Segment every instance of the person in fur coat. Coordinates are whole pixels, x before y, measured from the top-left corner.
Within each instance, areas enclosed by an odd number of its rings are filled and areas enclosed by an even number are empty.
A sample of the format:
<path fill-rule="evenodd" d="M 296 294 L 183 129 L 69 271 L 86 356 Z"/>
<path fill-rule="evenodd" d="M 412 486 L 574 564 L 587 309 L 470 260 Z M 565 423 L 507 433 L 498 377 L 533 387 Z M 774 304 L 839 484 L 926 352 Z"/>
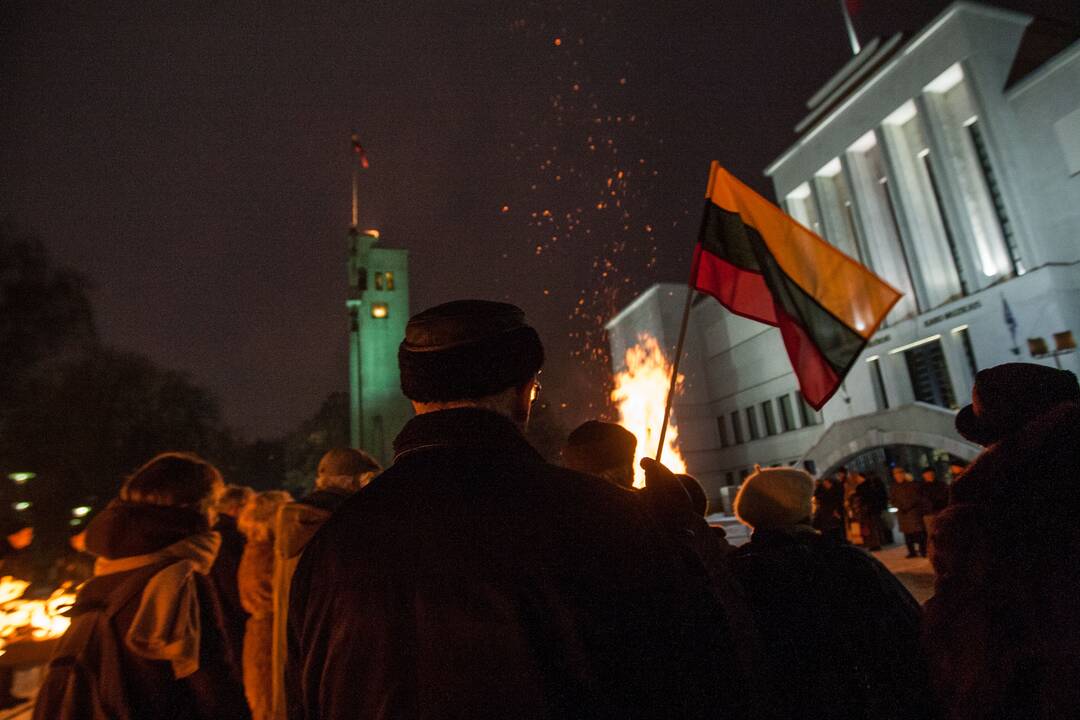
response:
<path fill-rule="evenodd" d="M 251 708 L 253 720 L 269 720 L 272 716 L 272 656 L 274 619 L 273 608 L 274 544 L 273 526 L 279 507 L 293 500 L 285 491 L 264 491 L 255 495 L 240 512 L 237 525 L 247 539 L 239 566 L 238 583 L 241 603 L 248 614 L 243 645 L 243 679 L 246 697 Z"/>
<path fill-rule="evenodd" d="M 1074 374 L 1037 365 L 1013 363 L 981 371 L 976 378 L 972 404 L 960 411 L 956 423 L 959 433 L 987 448 L 951 487 L 949 505 L 935 517 L 929 555 L 937 573 L 936 593 L 926 606 L 924 641 L 945 720 L 999 720 L 1080 717 L 1080 575 L 1080 413 L 1080 389 Z"/>

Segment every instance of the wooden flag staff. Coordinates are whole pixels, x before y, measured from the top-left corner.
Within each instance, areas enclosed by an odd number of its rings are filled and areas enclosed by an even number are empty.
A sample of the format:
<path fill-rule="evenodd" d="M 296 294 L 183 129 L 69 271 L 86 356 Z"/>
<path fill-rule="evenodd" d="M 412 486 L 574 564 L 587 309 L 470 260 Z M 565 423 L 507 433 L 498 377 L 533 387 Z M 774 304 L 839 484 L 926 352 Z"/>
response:
<path fill-rule="evenodd" d="M 673 401 L 678 379 L 678 372 L 686 336 L 691 307 L 696 291 L 692 285 L 688 284 L 686 300 L 674 357 L 672 364 L 672 370 L 671 377 L 662 424 L 660 431 L 658 447 L 655 457 L 657 463 L 661 462 L 662 455 L 672 408 Z"/>

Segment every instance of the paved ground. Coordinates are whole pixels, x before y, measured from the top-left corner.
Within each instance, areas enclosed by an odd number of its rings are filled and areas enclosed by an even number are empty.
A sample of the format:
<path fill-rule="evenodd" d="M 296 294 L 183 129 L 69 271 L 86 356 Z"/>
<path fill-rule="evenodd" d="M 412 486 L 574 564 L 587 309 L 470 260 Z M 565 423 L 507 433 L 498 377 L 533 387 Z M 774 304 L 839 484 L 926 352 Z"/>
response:
<path fill-rule="evenodd" d="M 933 594 L 934 573 L 930 564 L 926 558 L 906 558 L 907 551 L 906 547 L 902 544 L 886 548 L 879 552 L 873 554 L 891 570 L 904 584 L 920 603 L 925 603 Z"/>

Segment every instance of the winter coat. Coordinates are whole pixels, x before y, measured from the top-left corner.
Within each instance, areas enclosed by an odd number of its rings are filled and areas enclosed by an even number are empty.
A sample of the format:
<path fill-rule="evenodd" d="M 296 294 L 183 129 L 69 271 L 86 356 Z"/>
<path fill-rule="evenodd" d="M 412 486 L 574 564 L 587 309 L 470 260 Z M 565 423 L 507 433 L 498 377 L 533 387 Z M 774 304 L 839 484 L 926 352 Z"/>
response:
<path fill-rule="evenodd" d="M 142 600 L 141 593 L 135 593 L 114 618 L 112 624 L 115 636 L 107 647 L 120 648 L 120 657 L 103 657 L 97 665 L 114 671 L 101 673 L 101 694 L 108 697 L 122 696 L 135 717 L 159 720 L 247 720 L 250 716 L 223 626 L 220 604 L 214 584 L 208 576 L 197 573 L 193 574 L 198 608 L 198 668 L 194 673 L 178 679 L 173 664 L 166 660 L 146 659 L 124 642 Z M 205 517 L 191 510 L 118 502 L 113 502 L 89 523 L 86 537 L 87 549 L 96 555 L 115 560 L 155 553 L 186 538 L 209 530 Z M 75 616 L 108 603 L 111 593 L 131 584 L 133 577 L 145 577 L 135 585 L 146 584 L 165 567 L 170 564 L 166 561 L 112 574 L 95 576 L 81 587 L 71 614 Z M 62 704 L 61 698 L 49 698 L 54 706 Z"/>
<path fill-rule="evenodd" d="M 272 670 L 274 543 L 269 540 L 261 542 L 248 542 L 245 547 L 238 574 L 240 596 L 244 609 L 249 615 L 246 624 L 243 655 L 243 681 L 253 720 L 269 720 L 272 716 Z"/>
<path fill-rule="evenodd" d="M 940 480 L 936 480 L 932 482 L 927 482 L 923 481 L 921 485 L 922 492 L 929 502 L 930 508 L 927 514 L 933 514 L 941 511 L 947 506 L 949 497 L 949 486 L 944 482 Z"/>
<path fill-rule="evenodd" d="M 287 622 L 291 582 L 302 552 L 315 533 L 340 505 L 348 498 L 349 494 L 340 489 L 331 488 L 315 491 L 298 501 L 284 505 L 279 509 L 275 526 L 273 587 L 272 598 L 273 607 L 272 656 L 272 717 L 278 720 L 284 720 L 287 715 L 286 693 L 284 684 L 287 648 Z"/>
<path fill-rule="evenodd" d="M 241 602 L 237 576 L 246 541 L 244 535 L 238 530 L 236 519 L 226 514 L 220 514 L 213 529 L 221 535 L 222 541 L 218 556 L 210 574 L 220 598 L 224 623 L 232 648 L 232 655 L 238 663 L 243 656 L 242 649 L 246 622 L 248 615 Z M 238 673 L 242 670 L 238 664 Z"/>
<path fill-rule="evenodd" d="M 885 487 L 881 480 L 875 477 L 869 477 L 855 488 L 854 497 L 861 513 L 868 515 L 879 515 L 887 509 L 888 503 L 888 495 Z"/>
<path fill-rule="evenodd" d="M 831 487 L 826 487 L 823 483 L 819 483 L 814 492 L 815 507 L 812 524 L 815 529 L 822 531 L 843 527 L 843 522 L 844 487 L 838 483 L 833 483 Z"/>
<path fill-rule="evenodd" d="M 296 570 L 291 593 L 287 682 L 290 720 L 357 718 L 641 718 L 738 716 L 739 681 L 724 673 L 725 657 L 732 652 L 725 616 L 708 589 L 704 568 L 671 547 L 633 492 L 544 462 L 508 419 L 486 410 L 462 408 L 419 415 L 410 421 L 395 441 L 396 463 L 344 504 L 311 540 Z"/>
<path fill-rule="evenodd" d="M 731 567 L 748 594 L 768 661 L 767 669 L 784 717 L 820 720 L 893 720 L 933 718 L 925 665 L 919 647 L 920 607 L 900 582 L 878 561 L 857 547 L 831 542 L 806 525 L 782 529 L 754 531 L 750 542 L 732 552 Z"/>
<path fill-rule="evenodd" d="M 1066 403 L 1053 408 L 1003 440 L 987 448 L 952 486 L 950 504 L 935 516 L 930 556 L 937 575 L 935 594 L 927 604 L 924 640 L 946 720 L 1043 720 L 1080 717 L 1080 594 L 1080 524 L 1080 403 Z"/>
<path fill-rule="evenodd" d="M 897 519 L 899 530 L 906 535 L 925 532 L 924 516 L 930 512 L 931 506 L 930 501 L 923 492 L 922 483 L 907 481 L 893 484 L 891 501 L 893 506 L 897 509 Z"/>

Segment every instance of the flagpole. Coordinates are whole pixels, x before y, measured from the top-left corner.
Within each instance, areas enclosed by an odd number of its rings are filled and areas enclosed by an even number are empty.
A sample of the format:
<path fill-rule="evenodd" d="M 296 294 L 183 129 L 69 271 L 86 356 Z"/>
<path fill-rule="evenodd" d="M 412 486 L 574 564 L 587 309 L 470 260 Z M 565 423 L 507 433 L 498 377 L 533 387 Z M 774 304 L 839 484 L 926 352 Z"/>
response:
<path fill-rule="evenodd" d="M 351 220 L 353 229 L 358 229 L 358 201 L 359 169 L 359 161 L 353 156 L 352 166 L 352 207 Z M 350 153 L 354 156 L 355 153 Z"/>
<path fill-rule="evenodd" d="M 672 409 L 673 401 L 678 379 L 678 372 L 688 327 L 688 323 L 693 299 L 696 291 L 692 284 L 688 283 L 687 294 L 674 358 L 672 364 L 672 370 L 662 425 L 660 431 L 658 447 L 655 457 L 656 462 L 660 464 Z"/>
<path fill-rule="evenodd" d="M 848 0 L 840 0 L 841 7 L 853 55 L 858 55 L 861 50 L 861 46 L 857 37 L 848 6 Z"/>

